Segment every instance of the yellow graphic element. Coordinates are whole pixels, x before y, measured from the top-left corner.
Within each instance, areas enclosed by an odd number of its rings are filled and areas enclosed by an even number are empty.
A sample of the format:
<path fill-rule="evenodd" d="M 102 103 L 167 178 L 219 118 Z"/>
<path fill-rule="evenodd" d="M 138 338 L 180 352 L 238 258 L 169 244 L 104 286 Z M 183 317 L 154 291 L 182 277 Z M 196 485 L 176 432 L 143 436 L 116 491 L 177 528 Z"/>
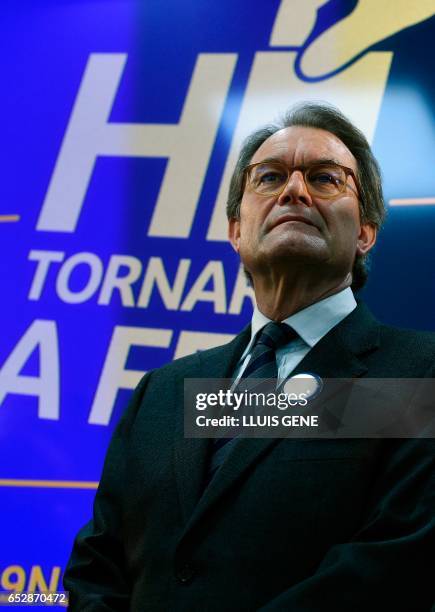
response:
<path fill-rule="evenodd" d="M 91 481 L 75 481 L 53 480 L 40 480 L 18 479 L 0 479 L 0 487 L 10 487 L 33 488 L 55 488 L 78 489 L 97 489 L 99 483 Z"/>
<path fill-rule="evenodd" d="M 57 566 L 53 567 L 48 586 L 44 577 L 41 566 L 37 565 L 33 566 L 29 577 L 28 586 L 28 590 L 32 592 L 37 590 L 46 592 L 49 591 L 57 591 L 58 587 L 61 570 L 61 568 Z"/>
<path fill-rule="evenodd" d="M 435 205 L 435 197 L 428 197 L 426 198 L 414 198 L 390 199 L 388 203 L 392 206 L 396 206 L 419 205 Z"/>
<path fill-rule="evenodd" d="M 426 20 L 435 14 L 435 0 L 359 0 L 353 12 L 327 30 L 312 42 L 302 57 L 301 66 L 303 74 L 309 77 L 318 77 L 326 75 L 344 65 L 358 55 L 368 49 L 373 45 L 406 28 Z M 288 31 L 288 46 L 293 43 L 294 22 L 298 20 L 296 14 L 293 10 L 294 17 Z M 280 34 L 279 39 L 281 45 L 285 44 L 283 32 L 284 26 L 280 24 L 279 29 Z M 283 4 L 295 5 L 291 0 L 283 0 Z M 286 13 L 285 19 L 290 21 L 290 9 Z M 278 16 L 285 11 L 281 7 Z M 278 24 L 275 24 L 274 33 L 278 28 Z"/>
<path fill-rule="evenodd" d="M 302 46 L 308 35 L 312 30 L 317 20 L 317 10 L 321 5 L 325 4 L 325 0 L 282 0 L 276 16 L 275 22 L 272 31 L 270 41 L 270 46 Z"/>
<path fill-rule="evenodd" d="M 8 214 L 10 215 L 0 215 L 0 222 L 16 222 L 20 220 L 20 215 L 12 214 Z"/>
<path fill-rule="evenodd" d="M 26 575 L 24 568 L 18 565 L 11 565 L 4 569 L 1 575 L 1 587 L 6 590 L 23 591 L 25 587 Z"/>

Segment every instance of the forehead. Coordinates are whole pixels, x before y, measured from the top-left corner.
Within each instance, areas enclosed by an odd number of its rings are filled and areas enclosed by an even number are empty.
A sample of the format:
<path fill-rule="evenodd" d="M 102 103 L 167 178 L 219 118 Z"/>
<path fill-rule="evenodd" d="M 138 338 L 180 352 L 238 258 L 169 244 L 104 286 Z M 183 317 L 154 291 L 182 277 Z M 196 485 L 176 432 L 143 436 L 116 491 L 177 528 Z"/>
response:
<path fill-rule="evenodd" d="M 291 126 L 278 131 L 263 142 L 252 158 L 251 163 L 255 163 L 268 158 L 274 158 L 281 159 L 291 165 L 297 165 L 320 159 L 332 159 L 357 171 L 357 165 L 354 156 L 342 141 L 332 133 L 322 129 L 297 126 Z"/>

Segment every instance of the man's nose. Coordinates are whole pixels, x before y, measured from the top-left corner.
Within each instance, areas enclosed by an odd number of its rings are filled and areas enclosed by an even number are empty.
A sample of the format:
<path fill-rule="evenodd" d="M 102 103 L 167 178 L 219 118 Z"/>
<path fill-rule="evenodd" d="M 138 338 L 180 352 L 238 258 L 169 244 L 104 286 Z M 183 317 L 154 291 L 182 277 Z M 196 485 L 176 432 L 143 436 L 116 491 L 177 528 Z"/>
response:
<path fill-rule="evenodd" d="M 285 187 L 278 199 L 278 204 L 282 205 L 292 203 L 294 204 L 301 203 L 307 206 L 312 206 L 312 200 L 307 188 L 302 171 L 298 170 L 294 170 L 291 174 Z"/>

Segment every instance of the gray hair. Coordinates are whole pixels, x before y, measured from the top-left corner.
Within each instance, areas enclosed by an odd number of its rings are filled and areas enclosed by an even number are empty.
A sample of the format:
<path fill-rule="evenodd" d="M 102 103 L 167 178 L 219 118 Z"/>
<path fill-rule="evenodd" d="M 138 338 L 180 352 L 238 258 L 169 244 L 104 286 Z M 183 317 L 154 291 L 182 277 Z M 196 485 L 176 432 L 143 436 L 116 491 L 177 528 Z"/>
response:
<path fill-rule="evenodd" d="M 362 223 L 371 223 L 378 231 L 384 222 L 386 211 L 383 198 L 381 174 L 379 165 L 372 152 L 369 144 L 363 133 L 357 128 L 336 108 L 331 105 L 308 102 L 303 102 L 287 111 L 277 122 L 261 127 L 247 137 L 243 144 L 231 179 L 226 209 L 228 219 L 239 219 L 241 203 L 245 186 L 245 168 L 250 163 L 253 156 L 262 143 L 279 130 L 292 126 L 298 126 L 322 129 L 334 134 L 346 145 L 357 161 L 357 175 L 360 185 L 360 213 Z M 368 275 L 368 254 L 356 256 L 352 272 L 352 289 L 356 291 L 362 288 L 366 282 Z"/>

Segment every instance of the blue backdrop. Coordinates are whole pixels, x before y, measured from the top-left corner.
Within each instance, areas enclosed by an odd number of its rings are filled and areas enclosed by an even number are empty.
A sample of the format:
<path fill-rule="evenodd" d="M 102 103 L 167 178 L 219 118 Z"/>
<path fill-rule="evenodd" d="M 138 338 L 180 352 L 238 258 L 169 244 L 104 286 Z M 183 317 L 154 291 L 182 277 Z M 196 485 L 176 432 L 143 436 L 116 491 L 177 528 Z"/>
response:
<path fill-rule="evenodd" d="M 300 99 L 321 99 L 336 104 L 365 131 L 383 168 L 388 219 L 375 251 L 369 283 L 362 296 L 383 322 L 422 329 L 435 329 L 435 210 L 434 83 L 435 28 L 433 1 L 307 0 L 222 0 L 70 1 L 5 3 L 1 39 L 3 66 L 0 229 L 2 253 L 0 263 L 3 292 L 0 355 L 0 485 L 3 534 L 0 552 L 1 588 L 35 589 L 44 584 L 57 589 L 77 529 L 88 520 L 109 437 L 142 373 L 195 350 L 222 343 L 238 332 L 250 318 L 253 296 L 240 273 L 238 260 L 225 240 L 225 195 L 230 171 L 242 138 L 253 128 L 271 119 Z"/>

